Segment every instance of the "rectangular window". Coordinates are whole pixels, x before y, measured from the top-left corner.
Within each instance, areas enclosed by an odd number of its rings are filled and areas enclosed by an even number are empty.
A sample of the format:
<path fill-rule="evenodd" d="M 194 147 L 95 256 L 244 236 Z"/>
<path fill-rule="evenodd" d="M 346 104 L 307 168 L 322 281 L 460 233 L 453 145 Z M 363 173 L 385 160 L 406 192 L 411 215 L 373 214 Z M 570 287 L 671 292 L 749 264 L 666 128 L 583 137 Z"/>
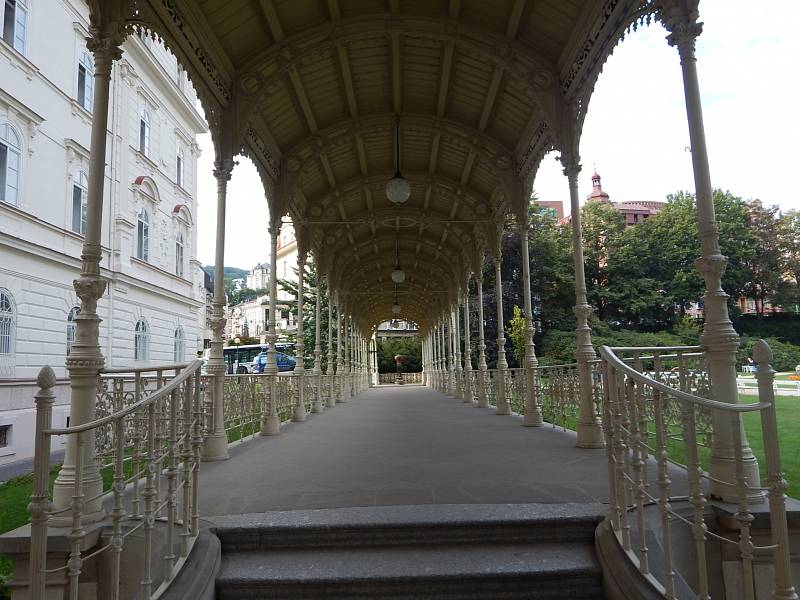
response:
<path fill-rule="evenodd" d="M 19 181 L 19 164 L 20 160 L 19 156 L 16 152 L 12 151 L 4 144 L 0 142 L 0 200 L 15 205 L 17 204 Z"/>
<path fill-rule="evenodd" d="M 6 176 L 8 157 L 8 148 L 4 144 L 0 143 L 0 201 L 7 201 L 5 196 L 6 184 Z"/>
<path fill-rule="evenodd" d="M 0 448 L 9 446 L 10 441 L 11 425 L 0 426 Z"/>
<path fill-rule="evenodd" d="M 80 105 L 85 107 L 86 97 L 86 68 L 82 65 L 78 65 L 78 94 L 77 100 Z"/>
<path fill-rule="evenodd" d="M 85 201 L 84 190 L 77 185 L 73 187 L 72 212 L 72 230 L 76 233 L 85 234 L 86 222 L 86 205 Z"/>
<path fill-rule="evenodd" d="M 139 143 L 139 151 L 146 156 L 149 156 L 149 124 L 143 119 L 140 120 Z"/>
<path fill-rule="evenodd" d="M 3 7 L 3 29 L 2 34 L 3 40 L 20 53 L 24 53 L 27 24 L 27 10 L 15 0 L 4 0 Z"/>

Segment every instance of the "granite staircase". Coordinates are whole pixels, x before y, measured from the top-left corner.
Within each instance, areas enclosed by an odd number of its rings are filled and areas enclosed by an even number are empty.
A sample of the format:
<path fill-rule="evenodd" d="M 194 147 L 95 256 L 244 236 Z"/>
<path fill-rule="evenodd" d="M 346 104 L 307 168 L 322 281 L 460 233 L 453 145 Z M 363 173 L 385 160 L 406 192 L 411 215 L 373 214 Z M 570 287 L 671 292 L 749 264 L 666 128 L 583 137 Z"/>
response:
<path fill-rule="evenodd" d="M 391 506 L 274 512 L 213 518 L 215 532 L 221 542 L 222 564 L 216 579 L 216 599 L 413 599 L 604 599 L 601 569 L 594 552 L 595 529 L 605 516 L 605 508 L 598 504 L 518 504 L 496 505 L 447 505 Z"/>

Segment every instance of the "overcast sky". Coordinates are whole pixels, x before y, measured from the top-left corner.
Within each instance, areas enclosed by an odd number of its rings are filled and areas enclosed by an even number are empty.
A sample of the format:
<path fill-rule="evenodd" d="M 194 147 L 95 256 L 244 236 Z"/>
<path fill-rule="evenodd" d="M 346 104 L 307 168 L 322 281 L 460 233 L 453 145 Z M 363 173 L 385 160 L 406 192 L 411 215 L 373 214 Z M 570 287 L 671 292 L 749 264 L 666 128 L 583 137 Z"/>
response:
<path fill-rule="evenodd" d="M 764 203 L 779 205 L 783 210 L 800 209 L 799 187 L 793 175 L 800 165 L 797 66 L 800 49 L 796 28 L 800 20 L 800 0 L 771 0 L 765 3 L 748 0 L 701 0 L 700 7 L 705 32 L 697 39 L 698 66 L 713 187 L 724 188 L 743 198 L 760 198 Z M 677 50 L 668 46 L 662 26 L 652 25 L 627 37 L 615 50 L 599 79 L 588 110 L 580 150 L 583 168 L 580 178 L 580 196 L 584 199 L 591 190 L 591 174 L 595 167 L 602 178 L 602 186 L 614 201 L 664 200 L 667 194 L 682 189 L 694 191 L 680 66 Z M 250 268 L 268 258 L 267 210 L 260 180 L 248 159 L 240 159 L 229 185 L 225 253 L 227 266 Z M 199 162 L 198 257 L 203 264 L 213 264 L 216 220 L 215 182 L 212 176 L 213 151 L 208 134 L 198 139 L 203 152 Z M 568 187 L 554 153 L 544 159 L 533 187 L 541 200 L 561 200 L 569 207 Z"/>

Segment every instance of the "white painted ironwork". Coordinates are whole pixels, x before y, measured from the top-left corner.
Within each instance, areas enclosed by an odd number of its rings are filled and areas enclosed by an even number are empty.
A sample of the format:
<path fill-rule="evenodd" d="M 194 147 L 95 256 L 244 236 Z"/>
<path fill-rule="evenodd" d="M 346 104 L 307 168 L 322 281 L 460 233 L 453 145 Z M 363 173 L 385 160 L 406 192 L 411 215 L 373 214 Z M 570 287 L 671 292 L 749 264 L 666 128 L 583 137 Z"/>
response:
<path fill-rule="evenodd" d="M 710 384 L 705 373 L 692 374 L 686 358 L 702 359 L 697 347 L 649 348 L 600 348 L 604 371 L 603 426 L 607 452 L 612 529 L 623 550 L 640 571 L 667 598 L 676 598 L 676 573 L 679 565 L 691 560 L 695 574 L 692 586 L 699 598 L 710 598 L 709 547 L 712 542 L 739 555 L 741 598 L 756 598 L 754 555 L 771 553 L 773 571 L 772 598 L 798 599 L 791 580 L 789 542 L 785 503 L 786 484 L 781 467 L 773 388 L 772 352 L 763 340 L 758 343 L 755 353 L 758 364 L 759 402 L 747 404 L 721 402 L 699 394 L 710 395 Z M 749 477 L 744 453 L 742 415 L 753 412 L 760 416 L 766 460 L 765 488 Z M 702 452 L 703 447 L 713 448 L 716 424 L 724 421 L 733 433 L 734 474 L 732 480 L 719 480 L 703 469 L 709 451 Z M 708 495 L 712 480 L 716 487 L 726 488 L 726 496 L 736 500 L 728 505 L 737 535 L 709 530 Z M 754 519 L 750 506 L 755 502 L 763 502 L 765 491 L 769 502 L 771 545 L 755 546 L 750 530 Z M 658 572 L 651 570 L 649 544 L 655 535 L 663 551 Z M 689 498 L 675 498 L 673 480 L 680 476 L 675 468 L 683 471 Z M 695 544 L 672 544 L 681 527 L 686 527 Z M 688 505 L 688 516 L 674 506 L 683 499 Z"/>
<path fill-rule="evenodd" d="M 199 533 L 198 485 L 200 454 L 206 426 L 201 398 L 201 360 L 186 365 L 174 365 L 152 369 L 105 371 L 95 418 L 88 422 L 63 428 L 51 428 L 55 377 L 49 366 L 41 370 L 38 381 L 36 444 L 33 491 L 28 509 L 31 514 L 31 538 L 29 584 L 32 600 L 44 600 L 54 589 L 45 583 L 56 577 L 63 577 L 65 597 L 76 600 L 87 563 L 107 553 L 109 559 L 108 588 L 112 598 L 118 598 L 121 588 L 138 581 L 140 598 L 158 598 L 166 589 L 185 561 Z M 55 436 L 74 437 L 78 449 L 70 504 L 60 508 L 52 503 L 48 488 L 48 480 L 51 439 Z M 97 501 L 111 508 L 100 522 L 111 534 L 88 552 L 84 548 L 87 508 Z M 67 538 L 70 548 L 64 564 L 57 565 L 53 559 L 56 549 L 48 550 L 49 526 L 59 517 L 69 519 Z M 128 538 L 141 529 L 142 541 L 134 545 L 134 552 L 141 553 L 142 572 L 137 574 L 121 572 L 122 557 Z M 106 483 L 96 497 L 86 497 L 93 492 L 83 484 L 83 462 L 86 456 L 91 456 Z M 154 530 L 156 526 L 163 531 L 163 545 L 155 543 Z M 94 453 L 83 452 L 84 446 L 93 446 Z"/>

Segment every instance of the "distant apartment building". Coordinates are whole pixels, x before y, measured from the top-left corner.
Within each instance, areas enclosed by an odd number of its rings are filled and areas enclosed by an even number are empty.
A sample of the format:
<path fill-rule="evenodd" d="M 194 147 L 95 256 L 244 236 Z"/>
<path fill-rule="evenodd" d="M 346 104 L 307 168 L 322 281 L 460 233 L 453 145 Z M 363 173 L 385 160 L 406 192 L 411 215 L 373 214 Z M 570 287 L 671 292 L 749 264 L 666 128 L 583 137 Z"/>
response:
<path fill-rule="evenodd" d="M 246 275 L 246 288 L 256 290 L 268 288 L 270 283 L 270 268 L 268 263 L 259 263 Z"/>

